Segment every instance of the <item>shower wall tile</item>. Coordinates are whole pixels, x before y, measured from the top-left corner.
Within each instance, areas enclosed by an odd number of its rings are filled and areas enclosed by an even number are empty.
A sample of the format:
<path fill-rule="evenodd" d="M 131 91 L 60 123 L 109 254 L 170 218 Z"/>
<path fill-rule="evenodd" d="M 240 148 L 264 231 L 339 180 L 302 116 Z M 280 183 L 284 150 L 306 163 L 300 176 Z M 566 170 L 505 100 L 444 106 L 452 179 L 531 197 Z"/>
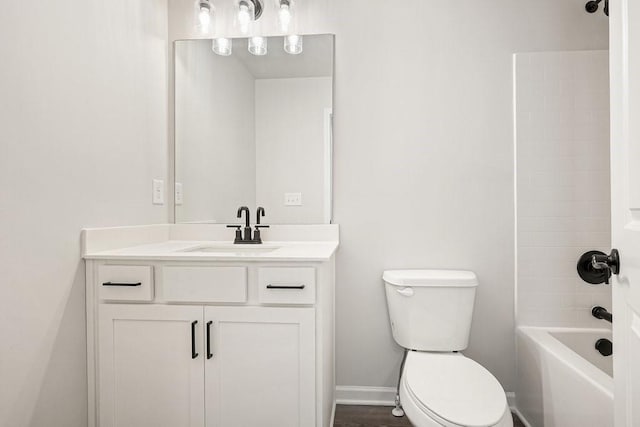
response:
<path fill-rule="evenodd" d="M 609 122 L 608 53 L 604 51 L 582 51 L 578 52 L 550 52 L 518 54 L 514 55 L 516 150 L 517 231 L 517 323 L 523 325 L 581 327 L 601 327 L 607 325 L 589 315 L 593 304 L 611 308 L 611 290 L 607 285 L 592 286 L 580 280 L 576 272 L 576 261 L 583 252 L 593 249 L 609 251 L 611 243 L 610 219 L 609 152 Z"/>

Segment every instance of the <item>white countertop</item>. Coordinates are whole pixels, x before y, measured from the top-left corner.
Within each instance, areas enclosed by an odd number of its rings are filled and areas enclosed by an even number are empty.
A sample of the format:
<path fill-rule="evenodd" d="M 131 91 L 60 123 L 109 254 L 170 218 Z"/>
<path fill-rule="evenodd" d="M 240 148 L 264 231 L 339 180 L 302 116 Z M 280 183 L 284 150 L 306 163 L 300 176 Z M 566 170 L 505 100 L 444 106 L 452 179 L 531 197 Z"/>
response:
<path fill-rule="evenodd" d="M 128 247 L 101 251 L 89 252 L 84 254 L 84 259 L 107 260 L 147 260 L 200 261 L 326 261 L 333 255 L 338 246 L 338 242 L 332 241 L 296 241 L 278 242 L 270 241 L 259 245 L 243 244 L 234 245 L 232 241 L 169 240 L 162 242 L 152 243 Z M 200 248 L 207 248 L 211 251 L 201 251 Z"/>

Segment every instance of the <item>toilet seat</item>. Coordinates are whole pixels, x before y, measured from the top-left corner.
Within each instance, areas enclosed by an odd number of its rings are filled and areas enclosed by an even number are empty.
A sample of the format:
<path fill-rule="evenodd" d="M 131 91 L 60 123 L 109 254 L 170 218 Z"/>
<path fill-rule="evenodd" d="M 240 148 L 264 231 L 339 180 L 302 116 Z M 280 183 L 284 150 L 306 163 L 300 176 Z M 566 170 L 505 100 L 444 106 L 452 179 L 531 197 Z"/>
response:
<path fill-rule="evenodd" d="M 403 373 L 404 406 L 412 404 L 423 414 L 439 425 L 450 427 L 485 427 L 502 425 L 506 414 L 510 416 L 504 390 L 492 374 L 478 363 L 458 353 L 435 353 L 410 351 L 407 357 Z M 416 411 L 410 410 L 408 415 Z"/>

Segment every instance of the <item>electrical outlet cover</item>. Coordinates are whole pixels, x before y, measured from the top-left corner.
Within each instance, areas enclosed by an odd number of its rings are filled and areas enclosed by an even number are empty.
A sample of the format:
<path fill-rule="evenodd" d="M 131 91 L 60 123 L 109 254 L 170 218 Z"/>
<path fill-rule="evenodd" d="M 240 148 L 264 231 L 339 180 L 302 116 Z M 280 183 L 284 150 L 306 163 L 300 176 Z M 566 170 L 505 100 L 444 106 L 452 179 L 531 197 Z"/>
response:
<path fill-rule="evenodd" d="M 164 181 L 162 180 L 155 179 L 153 180 L 152 195 L 152 203 L 157 205 L 161 205 L 164 204 Z"/>
<path fill-rule="evenodd" d="M 284 205 L 287 206 L 302 206 L 302 194 L 300 193 L 285 193 L 284 198 Z"/>

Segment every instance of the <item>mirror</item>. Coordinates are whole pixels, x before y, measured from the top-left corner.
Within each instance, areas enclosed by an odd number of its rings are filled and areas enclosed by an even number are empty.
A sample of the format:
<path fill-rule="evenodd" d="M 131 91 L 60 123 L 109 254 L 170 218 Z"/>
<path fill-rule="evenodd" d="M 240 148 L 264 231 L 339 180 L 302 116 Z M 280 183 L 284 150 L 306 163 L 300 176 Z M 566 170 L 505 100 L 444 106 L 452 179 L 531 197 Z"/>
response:
<path fill-rule="evenodd" d="M 175 171 L 176 193 L 175 214 L 176 222 L 233 224 L 241 221 L 235 216 L 239 206 L 249 206 L 253 223 L 257 206 L 265 207 L 266 214 L 262 222 L 266 224 L 318 224 L 331 222 L 332 107 L 333 101 L 333 35 L 306 35 L 303 40 L 303 52 L 296 55 L 284 53 L 284 37 L 267 37 L 268 54 L 258 57 L 248 52 L 246 39 L 232 39 L 232 55 L 222 56 L 212 52 L 212 40 L 188 40 L 175 42 Z"/>

